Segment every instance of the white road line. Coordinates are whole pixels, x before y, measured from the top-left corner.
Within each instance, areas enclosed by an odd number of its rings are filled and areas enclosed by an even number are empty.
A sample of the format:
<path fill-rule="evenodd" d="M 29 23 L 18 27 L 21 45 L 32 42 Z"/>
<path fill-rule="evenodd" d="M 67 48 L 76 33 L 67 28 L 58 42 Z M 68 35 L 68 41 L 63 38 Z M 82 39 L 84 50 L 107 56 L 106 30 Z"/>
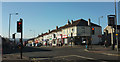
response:
<path fill-rule="evenodd" d="M 73 56 L 83 58 L 85 59 L 96 60 L 96 59 L 88 57 L 81 56 L 77 55 L 70 55 L 66 56 L 58 56 L 53 58 L 57 58 L 68 57 Z"/>
<path fill-rule="evenodd" d="M 89 59 L 94 60 L 96 59 L 92 58 L 82 56 L 76 55 L 70 55 L 72 56 L 81 57 L 79 58 Z"/>
<path fill-rule="evenodd" d="M 119 54 L 115 54 L 105 53 L 99 53 L 102 54 L 110 56 L 120 56 Z M 91 51 L 88 51 L 86 48 L 84 51 L 89 52 Z M 92 51 L 90 52 L 96 53 L 98 52 Z"/>
<path fill-rule="evenodd" d="M 120 56 L 120 55 L 116 54 L 112 54 L 106 53 L 101 53 L 101 54 L 113 56 Z"/>
<path fill-rule="evenodd" d="M 32 58 L 32 60 L 44 60 L 49 59 L 51 58 Z"/>

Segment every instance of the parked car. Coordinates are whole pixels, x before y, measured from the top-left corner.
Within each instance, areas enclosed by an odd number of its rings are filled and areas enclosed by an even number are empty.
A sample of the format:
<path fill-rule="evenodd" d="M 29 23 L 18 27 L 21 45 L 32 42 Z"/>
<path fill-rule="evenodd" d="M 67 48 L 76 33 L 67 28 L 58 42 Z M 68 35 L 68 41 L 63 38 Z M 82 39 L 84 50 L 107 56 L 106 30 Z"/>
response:
<path fill-rule="evenodd" d="M 86 39 L 83 39 L 82 41 L 82 45 L 85 45 L 86 43 Z"/>
<path fill-rule="evenodd" d="M 26 44 L 26 46 L 32 46 L 32 44 Z"/>
<path fill-rule="evenodd" d="M 42 45 L 42 43 L 37 43 L 36 45 L 37 47 L 41 47 Z"/>

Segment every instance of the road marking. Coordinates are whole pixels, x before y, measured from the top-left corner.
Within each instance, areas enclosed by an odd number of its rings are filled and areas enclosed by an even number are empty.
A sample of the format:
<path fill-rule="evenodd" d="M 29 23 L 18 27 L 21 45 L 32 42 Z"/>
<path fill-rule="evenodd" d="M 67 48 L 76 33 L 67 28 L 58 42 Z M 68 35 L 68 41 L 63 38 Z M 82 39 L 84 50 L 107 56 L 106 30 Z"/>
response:
<path fill-rule="evenodd" d="M 65 57 L 76 57 L 86 59 L 93 60 L 97 60 L 97 59 L 89 57 L 82 56 L 76 55 L 69 55 L 65 56 L 58 56 L 51 58 L 33 58 L 31 59 L 35 61 L 36 60 L 44 60 L 56 58 L 56 59 L 59 58 L 65 59 Z M 103 62 L 108 62 L 106 61 L 100 61 Z"/>
<path fill-rule="evenodd" d="M 96 59 L 92 58 L 82 56 L 76 55 L 72 55 L 70 56 L 74 56 L 87 59 L 94 60 Z"/>
<path fill-rule="evenodd" d="M 104 51 L 90 51 L 86 49 L 84 49 L 84 51 L 89 52 L 98 53 L 106 55 L 115 56 L 120 56 L 119 54 L 115 54 L 105 53 L 101 53 Z"/>
<path fill-rule="evenodd" d="M 114 54 L 104 53 L 100 53 L 102 54 L 114 56 L 120 56 L 119 54 Z"/>
<path fill-rule="evenodd" d="M 95 60 L 96 60 L 96 59 L 88 57 L 81 56 L 77 55 L 70 55 L 66 56 L 58 56 L 53 58 L 58 58 L 69 57 L 73 56 L 86 59 Z"/>
<path fill-rule="evenodd" d="M 32 60 L 44 60 L 49 59 L 51 58 L 32 58 Z"/>

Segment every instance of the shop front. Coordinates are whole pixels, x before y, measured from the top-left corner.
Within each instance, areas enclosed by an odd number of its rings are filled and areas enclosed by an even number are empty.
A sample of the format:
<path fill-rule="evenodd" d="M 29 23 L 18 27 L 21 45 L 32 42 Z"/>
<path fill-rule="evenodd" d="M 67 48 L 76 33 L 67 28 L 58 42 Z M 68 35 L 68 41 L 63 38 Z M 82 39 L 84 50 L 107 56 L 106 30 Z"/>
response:
<path fill-rule="evenodd" d="M 63 45 L 68 45 L 68 40 L 67 35 L 63 35 L 62 40 L 63 38 Z"/>

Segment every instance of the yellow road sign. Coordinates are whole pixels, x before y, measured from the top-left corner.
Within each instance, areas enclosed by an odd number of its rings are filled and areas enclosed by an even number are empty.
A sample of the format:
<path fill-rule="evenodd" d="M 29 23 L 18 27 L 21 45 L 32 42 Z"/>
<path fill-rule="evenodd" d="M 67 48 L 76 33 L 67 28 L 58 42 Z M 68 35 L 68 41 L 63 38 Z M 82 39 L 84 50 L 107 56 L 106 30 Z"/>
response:
<path fill-rule="evenodd" d="M 118 36 L 118 34 L 115 35 Z"/>

